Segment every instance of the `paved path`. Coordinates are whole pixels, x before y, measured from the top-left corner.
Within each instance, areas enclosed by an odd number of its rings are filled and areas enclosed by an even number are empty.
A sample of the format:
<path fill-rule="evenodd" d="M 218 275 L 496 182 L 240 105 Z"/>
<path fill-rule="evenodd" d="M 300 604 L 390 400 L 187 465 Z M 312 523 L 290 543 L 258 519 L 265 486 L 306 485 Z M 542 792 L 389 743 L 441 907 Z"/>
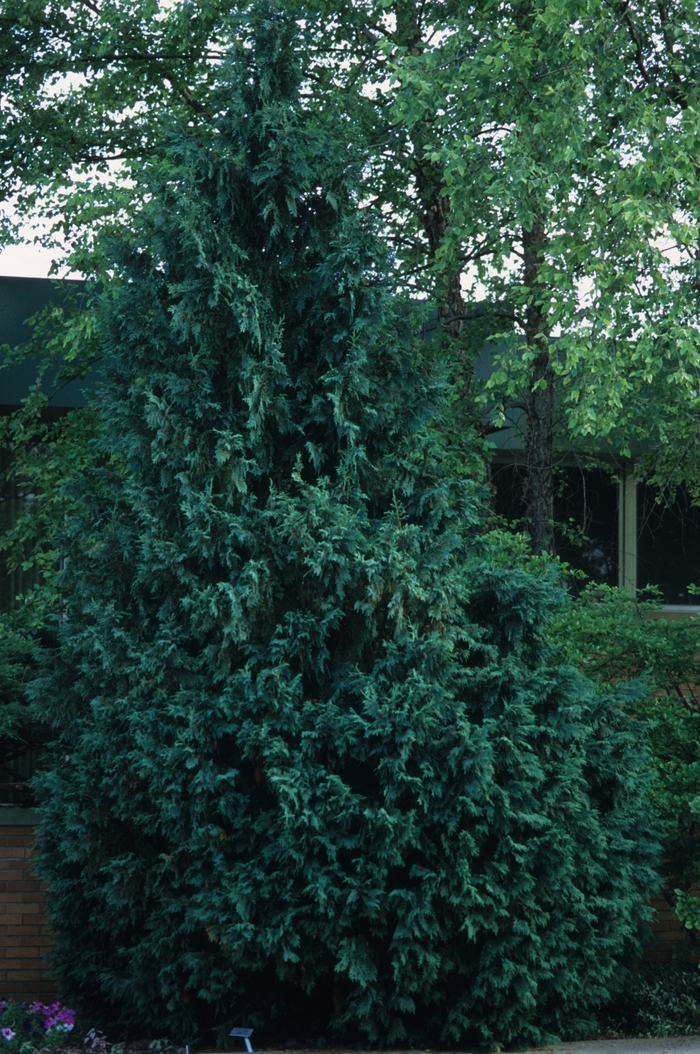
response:
<path fill-rule="evenodd" d="M 520 1054 L 700 1054 L 700 1035 L 662 1038 L 621 1039 L 573 1042 L 521 1051 Z M 334 1048 L 326 1050 L 299 1048 L 287 1048 L 281 1049 L 271 1048 L 256 1050 L 256 1054 L 358 1054 L 343 1048 Z M 433 1054 L 429 1051 L 413 1050 L 411 1051 L 392 1051 L 388 1054 Z M 362 1054 L 387 1054 L 386 1051 L 366 1051 Z M 217 1054 L 213 1051 L 205 1051 L 200 1054 Z M 466 1054 L 466 1052 L 456 1052 L 456 1054 Z"/>
<path fill-rule="evenodd" d="M 523 1051 L 519 1054 L 700 1054 L 700 1035 L 678 1037 L 602 1040 L 565 1043 Z M 287 1048 L 282 1050 L 271 1048 L 255 1052 L 257 1054 L 358 1054 L 343 1048 L 335 1048 L 324 1051 L 300 1048 Z M 414 1050 L 412 1051 L 393 1051 L 388 1054 L 432 1054 L 428 1051 Z M 363 1054 L 387 1054 L 387 1052 L 367 1051 Z M 216 1052 L 202 1052 L 202 1054 L 216 1054 Z M 466 1052 L 456 1052 L 456 1054 L 466 1054 Z"/>
<path fill-rule="evenodd" d="M 700 1054 L 700 1035 L 679 1037 L 627 1039 L 574 1042 L 541 1048 L 524 1054 Z"/>

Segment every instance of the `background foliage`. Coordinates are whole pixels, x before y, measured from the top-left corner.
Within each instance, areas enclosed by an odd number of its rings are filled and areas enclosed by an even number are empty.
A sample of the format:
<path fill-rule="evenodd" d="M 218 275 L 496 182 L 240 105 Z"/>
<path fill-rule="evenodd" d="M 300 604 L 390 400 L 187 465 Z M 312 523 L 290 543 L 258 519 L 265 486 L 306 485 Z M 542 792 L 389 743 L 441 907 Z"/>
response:
<path fill-rule="evenodd" d="M 560 657 L 577 665 L 604 691 L 621 680 L 640 675 L 647 686 L 647 695 L 635 705 L 632 712 L 650 723 L 654 778 L 653 807 L 667 828 L 661 872 L 665 880 L 664 894 L 690 929 L 700 929 L 700 916 L 695 898 L 687 893 L 700 879 L 700 857 L 696 840 L 700 815 L 700 699 L 697 692 L 700 681 L 700 619 L 687 617 L 671 621 L 659 616 L 661 604 L 651 591 L 636 600 L 620 590 L 590 585 L 577 602 L 571 603 L 552 625 L 552 639 Z"/>

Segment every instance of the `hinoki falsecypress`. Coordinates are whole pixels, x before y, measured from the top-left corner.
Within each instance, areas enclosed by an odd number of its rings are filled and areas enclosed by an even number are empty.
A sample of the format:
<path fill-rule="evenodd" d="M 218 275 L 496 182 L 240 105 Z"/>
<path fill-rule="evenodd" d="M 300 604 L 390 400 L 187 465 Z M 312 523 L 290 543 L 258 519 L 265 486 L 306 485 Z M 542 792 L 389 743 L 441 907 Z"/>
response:
<path fill-rule="evenodd" d="M 623 715 L 624 695 L 599 697 L 575 671 L 549 666 L 540 630 L 559 595 L 556 585 L 489 563 L 477 493 L 447 475 L 430 409 L 440 403 L 439 382 L 416 368 L 420 315 L 391 291 L 391 265 L 358 200 L 346 155 L 304 117 L 293 50 L 284 20 L 263 7 L 253 47 L 235 53 L 216 131 L 174 133 L 161 157 L 136 172 L 134 220 L 111 246 L 113 281 L 98 296 L 95 325 L 110 372 L 98 400 L 101 450 L 73 487 L 65 531 L 60 648 L 33 689 L 37 704 L 57 730 L 53 757 L 39 784 L 44 803 L 39 858 L 57 938 L 54 964 L 65 995 L 112 1028 L 192 1040 L 234 1025 L 254 1026 L 261 1041 L 278 1039 L 499 1044 L 538 1040 L 580 1028 L 621 977 L 621 964 L 639 948 L 657 848 L 648 808 L 642 730 Z"/>

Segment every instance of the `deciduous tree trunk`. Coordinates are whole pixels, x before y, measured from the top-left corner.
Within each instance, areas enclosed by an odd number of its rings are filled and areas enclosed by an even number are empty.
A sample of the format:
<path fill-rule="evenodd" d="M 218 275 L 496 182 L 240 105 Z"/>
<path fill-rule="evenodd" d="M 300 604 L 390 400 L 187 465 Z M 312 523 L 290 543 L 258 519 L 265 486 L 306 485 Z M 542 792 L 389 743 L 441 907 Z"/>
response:
<path fill-rule="evenodd" d="M 414 174 L 419 210 L 419 218 L 427 240 L 429 260 L 434 261 L 440 248 L 444 242 L 450 219 L 450 198 L 444 191 L 444 171 L 442 165 L 430 160 L 427 155 L 428 148 L 434 145 L 434 133 L 431 126 L 431 115 L 426 113 L 424 119 L 412 126 L 409 133 L 414 155 Z M 439 308 L 443 331 L 451 338 L 457 338 L 461 331 L 465 308 L 461 290 L 460 267 L 457 265 L 445 276 L 442 285 Z M 415 55 L 420 54 L 424 47 L 421 29 L 421 12 L 418 4 L 407 4 L 398 6 L 396 13 L 397 21 L 395 39 Z"/>

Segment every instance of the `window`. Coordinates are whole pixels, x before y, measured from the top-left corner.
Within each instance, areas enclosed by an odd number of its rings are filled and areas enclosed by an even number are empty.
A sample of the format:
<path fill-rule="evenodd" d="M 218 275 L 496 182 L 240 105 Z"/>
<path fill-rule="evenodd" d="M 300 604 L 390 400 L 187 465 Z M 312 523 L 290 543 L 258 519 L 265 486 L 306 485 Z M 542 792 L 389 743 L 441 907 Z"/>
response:
<path fill-rule="evenodd" d="M 560 467 L 556 474 L 554 509 L 556 553 L 572 567 L 583 571 L 594 581 L 610 585 L 619 585 L 619 480 L 614 473 L 603 467 L 585 468 L 573 465 Z M 497 464 L 492 467 L 495 512 L 511 521 L 523 521 L 525 514 L 524 488 L 525 478 L 523 467 L 513 462 L 509 464 Z"/>
<path fill-rule="evenodd" d="M 20 510 L 31 506 L 31 496 L 23 493 L 17 481 L 10 473 L 12 458 L 11 452 L 7 450 L 0 450 L 0 534 L 4 535 L 15 523 Z M 0 551 L 0 612 L 9 612 L 15 608 L 16 598 L 32 587 L 36 580 L 35 570 L 24 571 L 21 567 L 11 569 L 5 553 Z"/>
<path fill-rule="evenodd" d="M 687 591 L 690 584 L 700 585 L 700 508 L 692 504 L 686 491 L 680 488 L 672 502 L 665 501 L 658 490 L 635 479 L 632 464 L 617 469 L 564 466 L 557 470 L 554 510 L 556 553 L 573 567 L 584 571 L 591 580 L 609 585 L 619 585 L 633 594 L 647 586 L 657 586 L 667 611 L 691 612 L 700 609 L 700 599 Z M 513 462 L 492 465 L 495 512 L 513 522 L 523 521 L 525 514 L 524 490 L 525 476 L 523 467 Z"/>
<path fill-rule="evenodd" d="M 658 586 L 667 607 L 696 606 L 700 600 L 688 592 L 689 584 L 700 584 L 700 508 L 691 504 L 689 496 L 684 489 L 678 491 L 672 503 L 664 502 L 659 490 L 641 482 L 637 487 L 637 588 L 651 585 Z"/>
<path fill-rule="evenodd" d="M 41 743 L 46 737 L 46 730 L 28 720 L 25 726 L 18 729 L 18 737 L 0 736 L 0 806 L 26 807 L 33 805 L 32 794 L 28 782 L 35 772 L 41 749 Z M 24 494 L 16 479 L 8 471 L 11 466 L 11 453 L 3 449 L 0 453 L 0 530 L 3 534 L 13 526 L 20 510 L 31 506 L 31 496 Z M 0 612 L 6 615 L 13 611 L 17 604 L 17 597 L 32 587 L 36 580 L 35 570 L 10 569 L 6 555 L 0 551 Z M 12 703 L 22 691 L 14 674 L 4 671 L 0 677 L 0 694 L 3 704 Z M 15 652 L 10 642 L 11 638 L 5 637 L 3 643 L 3 657 L 21 669 L 25 668 L 29 657 L 22 652 Z"/>

